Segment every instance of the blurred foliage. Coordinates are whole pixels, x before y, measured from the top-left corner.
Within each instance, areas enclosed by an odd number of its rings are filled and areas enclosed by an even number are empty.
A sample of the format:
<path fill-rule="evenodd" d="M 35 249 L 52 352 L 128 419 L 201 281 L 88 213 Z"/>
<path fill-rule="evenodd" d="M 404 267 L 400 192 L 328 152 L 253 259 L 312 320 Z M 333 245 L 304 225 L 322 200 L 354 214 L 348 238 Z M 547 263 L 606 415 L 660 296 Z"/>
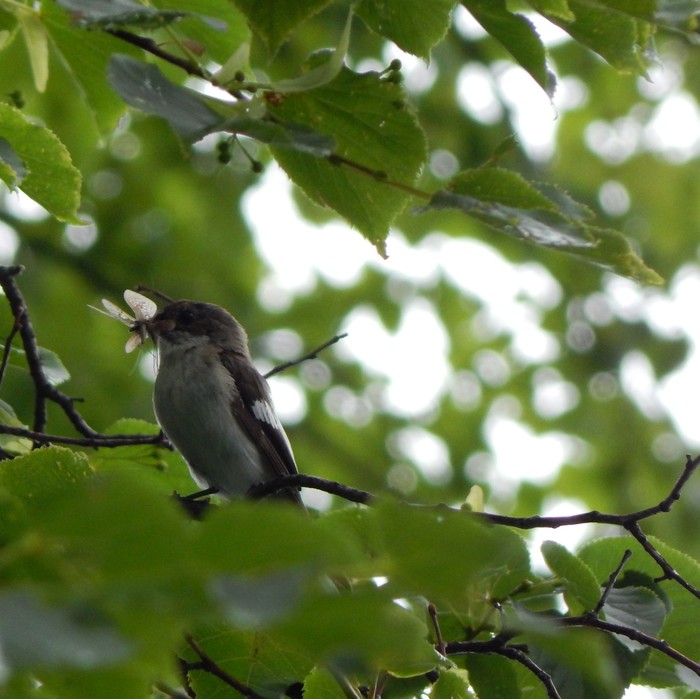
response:
<path fill-rule="evenodd" d="M 474 485 L 484 488 L 485 510 L 523 516 L 586 509 L 628 513 L 663 499 L 682 469 L 683 455 L 700 442 L 658 396 L 666 380 L 694 360 L 698 328 L 686 301 L 699 286 L 697 227 L 700 214 L 698 2 L 538 0 L 526 3 L 484 2 L 421 2 L 364 0 L 357 4 L 343 69 L 309 74 L 330 64 L 348 18 L 349 2 L 302 0 L 291 11 L 278 0 L 60 1 L 0 0 L 0 79 L 0 261 L 27 266 L 19 280 L 39 342 L 71 376 L 61 389 L 82 400 L 79 410 L 98 431 L 152 431 L 151 356 L 124 356 L 125 329 L 86 308 L 142 283 L 171 295 L 216 302 L 231 310 L 246 328 L 259 366 L 268 367 L 373 318 L 390 338 L 410 337 L 411 346 L 392 345 L 396 360 L 380 366 L 387 338 L 377 329 L 362 352 L 340 345 L 283 375 L 302 405 L 288 431 L 301 471 L 412 502 L 462 504 Z M 151 683 L 179 684 L 173 649 L 194 660 L 181 635 L 190 632 L 234 674 L 271 693 L 305 677 L 309 697 L 338 690 L 316 666 L 319 658 L 362 676 L 389 667 L 386 696 L 412 696 L 426 687 L 422 673 L 438 665 L 417 594 L 429 589 L 450 639 L 492 632 L 501 624 L 484 600 L 505 597 L 522 583 L 536 580 L 519 537 L 457 520 L 449 530 L 433 515 L 348 510 L 334 500 L 329 515 L 306 521 L 286 512 L 229 505 L 199 526 L 186 522 L 162 496 L 190 486 L 180 457 L 149 446 L 110 450 L 47 449 L 0 464 L 0 658 L 6 697 L 144 697 Z M 579 628 L 566 636 L 520 621 L 542 667 L 560 669 L 584 697 L 618 697 L 631 680 L 665 688 L 684 682 L 664 659 L 648 663 L 643 653 Z M 280 207 L 271 235 L 285 251 L 300 227 L 272 197 L 258 213 L 248 204 L 279 163 L 294 183 L 293 197 L 309 231 L 345 216 L 370 242 L 352 280 L 334 279 L 326 237 L 284 261 L 288 269 L 307 271 L 307 286 L 284 288 L 284 265 L 266 247 L 255 219 Z M 494 655 L 478 655 L 443 673 L 434 696 L 455 696 L 466 675 L 480 697 L 545 696 L 542 686 L 523 666 Z M 572 572 L 565 603 L 580 612 L 617 564 L 624 544 L 590 544 L 574 564 L 550 544 L 545 559 L 559 579 Z M 697 579 L 699 482 L 694 481 L 670 514 L 645 522 L 689 580 Z M 223 65 L 231 84 L 252 103 L 244 110 L 192 90 L 204 83 L 117 36 L 127 30 L 210 71 Z M 185 111 L 158 119 L 152 93 L 136 92 L 147 71 L 115 92 L 108 83 L 109 60 L 117 53 L 160 73 Z M 249 576 L 269 583 L 291 607 L 279 616 L 240 623 L 236 595 L 220 581 Z M 2 385 L 2 422 L 31 424 L 35 394 L 21 356 L 14 352 Z M 71 644 L 75 665 L 49 648 L 13 644 L 2 610 L 13 608 Z M 391 578 L 387 587 L 363 586 L 340 602 L 314 584 L 319 574 Z M 678 597 L 663 629 L 690 657 L 700 656 L 696 641 L 681 621 L 698 607 Z M 656 620 L 663 583 L 633 600 Z M 421 336 L 400 333 L 418 310 L 434 317 Z M 423 406 L 394 399 L 394 374 L 407 362 L 398 395 L 429 394 Z M 555 592 L 529 593 L 523 607 L 554 609 Z M 203 698 L 222 691 L 215 677 L 200 673 L 194 687 Z M 50 433 L 73 435 L 71 424 L 57 408 L 50 413 Z M 180 138 L 194 111 L 205 139 Z M 659 574 L 637 554 L 630 565 L 650 580 Z M 539 123 L 522 117 L 540 97 L 546 106 Z M 646 287 L 605 270 L 648 281 L 668 280 L 663 288 Z M 264 132 L 259 114 L 276 118 L 285 128 Z M 0 335 L 9 335 L 12 319 L 3 304 Z M 685 413 L 693 412 L 694 385 L 688 383 Z M 142 112 L 128 110 L 123 99 L 145 103 Z M 419 352 L 441 342 L 443 356 Z M 280 556 L 278 531 L 285 531 L 287 550 Z M 345 254 L 347 239 L 338 233 L 338 257 Z M 28 206 L 19 189 L 48 210 Z M 535 148 L 542 128 L 552 140 Z M 499 572 L 494 551 L 509 559 Z M 585 535 L 618 533 L 601 527 Z M 352 648 L 336 646 L 339 632 Z"/>

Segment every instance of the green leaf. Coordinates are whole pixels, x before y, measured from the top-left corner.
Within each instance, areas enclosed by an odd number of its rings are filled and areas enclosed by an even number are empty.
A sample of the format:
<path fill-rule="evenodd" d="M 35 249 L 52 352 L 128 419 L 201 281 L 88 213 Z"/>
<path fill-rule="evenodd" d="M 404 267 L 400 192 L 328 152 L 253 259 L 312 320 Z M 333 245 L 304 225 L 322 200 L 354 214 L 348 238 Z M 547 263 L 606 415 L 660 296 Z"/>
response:
<path fill-rule="evenodd" d="M 12 454 L 28 454 L 32 448 L 32 441 L 26 438 L 13 435 L 0 433 L 0 446 L 3 450 Z M 18 419 L 13 408 L 5 402 L 0 400 L 0 424 L 16 427 L 26 428 L 27 426 Z"/>
<path fill-rule="evenodd" d="M 387 0 L 383 2 L 372 0 L 363 0 L 356 6 L 356 12 L 372 30 L 396 43 L 404 51 L 428 59 L 433 46 L 443 39 L 450 25 L 451 12 L 457 0 L 434 0 L 428 3 L 423 0 Z"/>
<path fill-rule="evenodd" d="M 30 121 L 26 115 L 14 107 L 0 102 L 0 135 L 12 148 L 27 169 L 27 174 L 19 185 L 20 189 L 42 206 L 57 219 L 76 224 L 82 223 L 77 216 L 77 210 L 80 203 L 81 175 L 73 165 L 68 152 L 65 147 L 53 133 L 44 127 Z"/>
<path fill-rule="evenodd" d="M 166 25 L 187 15 L 187 13 L 179 11 L 162 10 L 141 4 L 132 0 L 57 0 L 58 4 L 70 13 L 74 24 L 84 28 L 114 28 L 131 25 L 146 28 L 154 28 Z"/>
<path fill-rule="evenodd" d="M 349 12 L 344 28 L 339 41 L 327 60 L 296 78 L 277 81 L 270 84 L 270 91 L 288 93 L 314 89 L 330 83 L 341 71 L 349 47 L 350 35 L 352 23 L 352 12 Z"/>
<path fill-rule="evenodd" d="M 244 17 L 229 0 L 158 0 L 152 4 L 160 8 L 181 11 L 185 11 L 188 15 L 178 22 L 176 32 L 178 36 L 195 43 L 205 51 L 202 60 L 211 59 L 222 65 L 242 45 L 250 42 L 251 34 Z M 214 18 L 218 20 L 216 27 L 210 22 L 201 21 L 201 17 Z M 226 29 L 222 30 L 221 25 Z"/>
<path fill-rule="evenodd" d="M 656 272 L 648 268 L 632 249 L 627 239 L 619 232 L 594 226 L 585 220 L 585 210 L 575 210 L 571 198 L 559 196 L 562 206 L 517 174 L 500 168 L 485 168 L 465 171 L 456 176 L 446 189 L 435 193 L 427 209 L 456 209 L 503 233 L 537 245 L 573 255 L 627 277 L 647 284 L 658 284 L 663 281 Z"/>
<path fill-rule="evenodd" d="M 293 181 L 315 202 L 331 208 L 360 230 L 363 235 L 381 250 L 391 223 L 409 201 L 410 194 L 377 180 L 377 173 L 404 185 L 413 185 L 426 156 L 425 137 L 414 116 L 405 106 L 403 89 L 373 72 L 358 74 L 344 68 L 330 84 L 311 91 L 280 96 L 279 103 L 269 105 L 270 112 L 283 121 L 303 124 L 331 137 L 335 141 L 334 164 L 300 153 L 273 149 L 275 157 Z M 367 173 L 369 168 L 376 176 Z"/>
<path fill-rule="evenodd" d="M 19 11 L 16 16 L 29 54 L 35 88 L 40 93 L 45 91 L 49 74 L 49 65 L 48 42 L 46 29 L 38 14 L 27 7 L 27 11 Z"/>
<path fill-rule="evenodd" d="M 363 589 L 354 589 L 351 594 L 327 594 L 310 596 L 275 629 L 275 634 L 288 646 L 345 670 L 359 666 L 372 671 L 383 669 L 403 678 L 427 672 L 438 664 L 439 657 L 427 639 L 427 629 L 424 622 L 410 611 L 396 604 L 386 592 L 378 588 L 368 587 Z"/>
<path fill-rule="evenodd" d="M 226 117 L 213 110 L 209 105 L 212 101 L 197 93 L 169 81 L 158 68 L 126 56 L 114 56 L 108 68 L 108 78 L 112 86 L 128 104 L 143 111 L 166 119 L 175 132 L 185 139 L 194 142 L 211 132 L 224 131 L 248 136 L 264 143 L 321 157 L 329 155 L 333 146 L 333 140 L 299 124 L 274 122 L 264 118 L 264 111 L 259 119 L 245 115 Z M 222 103 L 221 108 L 231 110 L 229 106 Z M 249 104 L 245 106 L 248 111 L 252 111 Z"/>
<path fill-rule="evenodd" d="M 550 97 L 554 94 L 556 83 L 554 75 L 547 69 L 545 48 L 532 23 L 522 15 L 512 12 L 507 9 L 505 0 L 461 0 L 463 4 L 490 35 L 502 44 L 518 63 L 530 74 Z"/>
<path fill-rule="evenodd" d="M 315 667 L 307 676 L 304 681 L 304 689 L 303 693 L 304 699 L 345 699 L 346 696 L 331 673 L 323 668 Z"/>
<path fill-rule="evenodd" d="M 593 610 L 598 603 L 601 593 L 601 589 L 592 572 L 586 564 L 560 544 L 553 541 L 545 541 L 541 547 L 542 553 L 547 564 L 552 571 L 566 582 L 565 596 L 572 614 L 578 614 Z"/>
<path fill-rule="evenodd" d="M 42 6 L 42 19 L 46 25 L 53 47 L 78 89 L 70 97 L 85 103 L 97 125 L 103 133 L 111 132 L 125 109 L 124 104 L 104 80 L 109 60 L 114 53 L 128 53 L 134 56 L 141 55 L 141 51 L 110 35 L 105 32 L 87 31 L 78 27 L 71 22 L 68 14 L 56 2 L 44 2 Z"/>
<path fill-rule="evenodd" d="M 245 15 L 250 25 L 258 36 L 263 40 L 271 52 L 275 52 L 286 38 L 298 25 L 329 4 L 331 0 L 296 0 L 292 4 L 286 0 L 232 0 L 238 9 Z"/>
<path fill-rule="evenodd" d="M 455 668 L 442 670 L 438 680 L 433 686 L 430 695 L 432 699 L 469 699 L 473 696 L 469 690 L 469 677 L 466 671 Z M 510 699 L 512 695 L 508 695 Z"/>
<path fill-rule="evenodd" d="M 207 106 L 203 97 L 193 91 L 170 82 L 157 67 L 124 55 L 117 55 L 110 60 L 108 68 L 108 79 L 111 86 L 128 104 L 145 112 L 165 118 L 176 133 L 188 140 L 195 141 L 217 128 L 222 121 L 222 117 Z"/>
<path fill-rule="evenodd" d="M 532 5 L 538 8 L 540 12 L 569 21 L 573 21 L 575 18 L 569 7 L 568 0 L 528 0 Z"/>
<path fill-rule="evenodd" d="M 650 16 L 652 0 L 644 0 L 640 3 L 629 3 L 624 0 L 610 0 L 606 3 L 583 0 L 568 0 L 569 7 L 575 19 L 570 20 L 558 13 L 550 13 L 545 2 L 538 0 L 529 0 L 532 5 L 546 17 L 570 34 L 574 39 L 597 53 L 615 68 L 623 72 L 645 75 L 647 60 L 645 55 L 649 48 L 649 29 L 633 15 Z M 640 11 L 629 12 L 636 5 Z"/>
<path fill-rule="evenodd" d="M 38 502 L 66 491 L 71 491 L 92 476 L 92 470 L 84 454 L 74 452 L 62 447 L 47 447 L 13 459 L 0 463 L 0 486 L 13 494 L 34 502 Z"/>
<path fill-rule="evenodd" d="M 79 605 L 51 608 L 26 592 L 11 592 L 0 595 L 0 650 L 3 660 L 3 670 L 14 672 L 32 668 L 74 666 L 85 670 L 117 663 L 127 658 L 133 650 L 131 644 L 95 610 L 83 605 Z"/>
<path fill-rule="evenodd" d="M 663 626 L 666 616 L 666 609 L 659 597 L 650 590 L 643 587 L 612 588 L 607 598 L 603 610 L 606 621 L 637 630 L 653 637 L 657 637 Z M 624 637 L 619 637 L 619 641 L 635 652 L 643 647 L 639 644 Z"/>
<path fill-rule="evenodd" d="M 479 699 L 502 699 L 506 697 L 510 699 L 520 699 L 522 694 L 518 685 L 514 663 L 503 657 L 492 655 L 468 655 L 465 660 L 471 683 L 476 692 Z"/>
<path fill-rule="evenodd" d="M 477 614 L 480 603 L 489 598 L 505 596 L 524 580 L 529 571 L 529 557 L 523 540 L 515 531 L 489 526 L 476 516 L 467 512 L 441 511 L 427 511 L 395 506 L 384 505 L 373 510 L 376 521 L 377 550 L 380 557 L 384 555 L 385 573 L 390 575 L 389 585 L 396 596 L 424 595 L 439 607 Z"/>

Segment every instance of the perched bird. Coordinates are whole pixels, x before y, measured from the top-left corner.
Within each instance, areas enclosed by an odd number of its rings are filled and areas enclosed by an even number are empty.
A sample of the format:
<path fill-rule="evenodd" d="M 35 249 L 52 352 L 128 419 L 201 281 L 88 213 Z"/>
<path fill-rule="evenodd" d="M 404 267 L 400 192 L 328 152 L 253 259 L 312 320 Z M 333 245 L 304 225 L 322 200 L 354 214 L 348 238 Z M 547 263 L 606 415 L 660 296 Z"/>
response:
<path fill-rule="evenodd" d="M 235 318 L 221 307 L 213 304 L 182 300 L 170 303 L 150 318 L 139 321 L 132 329 L 136 332 L 143 325 L 156 343 L 159 361 L 154 391 L 154 407 L 157 420 L 166 435 L 185 459 L 194 479 L 200 487 L 216 489 L 223 496 L 234 498 L 245 496 L 252 486 L 283 476 L 298 473 L 289 441 L 275 413 L 268 384 L 252 363 L 245 331 Z M 277 495 L 301 504 L 298 488 L 286 488 Z"/>

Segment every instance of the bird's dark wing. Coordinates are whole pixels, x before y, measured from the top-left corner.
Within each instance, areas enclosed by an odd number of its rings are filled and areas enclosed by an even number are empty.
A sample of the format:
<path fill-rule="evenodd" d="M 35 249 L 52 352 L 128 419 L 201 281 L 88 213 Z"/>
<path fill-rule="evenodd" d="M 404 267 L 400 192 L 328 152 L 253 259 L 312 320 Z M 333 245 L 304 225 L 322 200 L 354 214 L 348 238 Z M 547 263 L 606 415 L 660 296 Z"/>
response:
<path fill-rule="evenodd" d="M 271 478 L 298 473 L 291 446 L 282 426 L 274 411 L 268 383 L 249 361 L 243 362 L 232 352 L 223 351 L 220 356 L 223 365 L 234 379 L 237 391 L 233 399 L 233 413 L 241 426 L 257 447 L 270 468 Z M 296 502 L 302 504 L 297 488 L 281 491 Z"/>

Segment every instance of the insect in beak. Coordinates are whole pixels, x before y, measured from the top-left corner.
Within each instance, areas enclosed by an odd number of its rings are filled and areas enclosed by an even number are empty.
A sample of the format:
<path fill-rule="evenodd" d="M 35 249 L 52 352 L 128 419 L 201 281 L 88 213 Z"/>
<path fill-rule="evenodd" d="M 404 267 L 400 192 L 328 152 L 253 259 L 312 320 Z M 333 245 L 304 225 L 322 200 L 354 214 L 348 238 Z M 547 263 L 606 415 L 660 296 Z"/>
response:
<path fill-rule="evenodd" d="M 133 311 L 134 317 L 128 314 L 112 302 L 106 299 L 102 299 L 103 310 L 90 306 L 94 310 L 104 315 L 118 320 L 129 328 L 132 333 L 125 345 L 125 351 L 129 353 L 144 343 L 148 337 L 148 322 L 157 314 L 157 305 L 150 299 L 132 290 L 125 290 L 124 299 L 129 307 Z"/>

